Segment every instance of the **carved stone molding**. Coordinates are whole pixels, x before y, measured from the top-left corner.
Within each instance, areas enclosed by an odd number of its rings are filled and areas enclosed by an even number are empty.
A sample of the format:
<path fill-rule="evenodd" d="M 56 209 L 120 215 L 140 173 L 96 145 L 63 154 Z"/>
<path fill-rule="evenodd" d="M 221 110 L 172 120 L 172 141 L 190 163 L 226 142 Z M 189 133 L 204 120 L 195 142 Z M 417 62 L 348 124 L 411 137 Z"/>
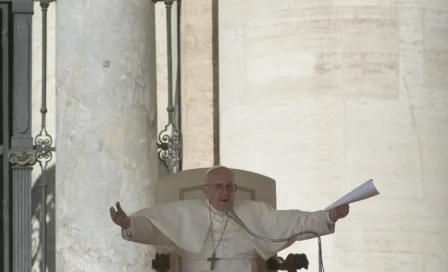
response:
<path fill-rule="evenodd" d="M 32 149 L 21 149 L 17 150 L 14 150 L 10 151 L 8 155 L 8 159 L 10 163 L 19 166 L 30 166 L 35 164 L 37 160 L 37 151 Z"/>

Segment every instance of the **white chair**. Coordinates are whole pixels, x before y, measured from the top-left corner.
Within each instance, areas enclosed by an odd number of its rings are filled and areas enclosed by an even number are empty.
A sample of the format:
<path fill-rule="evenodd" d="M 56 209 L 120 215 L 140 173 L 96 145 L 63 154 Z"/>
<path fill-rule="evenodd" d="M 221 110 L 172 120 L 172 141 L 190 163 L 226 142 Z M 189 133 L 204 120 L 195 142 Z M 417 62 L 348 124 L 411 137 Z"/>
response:
<path fill-rule="evenodd" d="M 204 175 L 208 168 L 200 168 L 182 171 L 162 177 L 156 182 L 155 191 L 155 204 L 158 205 L 180 200 L 195 199 L 204 199 L 202 188 Z M 266 176 L 255 173 L 237 169 L 231 169 L 234 174 L 235 182 L 237 185 L 236 199 L 263 201 L 276 208 L 276 184 L 274 180 Z M 180 258 L 172 248 L 162 247 L 156 247 L 158 262 L 169 262 L 170 266 L 169 270 L 158 269 L 164 272 L 180 272 L 181 262 Z M 260 256 L 259 263 L 259 272 L 268 271 L 266 263 Z M 153 269 L 155 266 L 153 260 Z"/>

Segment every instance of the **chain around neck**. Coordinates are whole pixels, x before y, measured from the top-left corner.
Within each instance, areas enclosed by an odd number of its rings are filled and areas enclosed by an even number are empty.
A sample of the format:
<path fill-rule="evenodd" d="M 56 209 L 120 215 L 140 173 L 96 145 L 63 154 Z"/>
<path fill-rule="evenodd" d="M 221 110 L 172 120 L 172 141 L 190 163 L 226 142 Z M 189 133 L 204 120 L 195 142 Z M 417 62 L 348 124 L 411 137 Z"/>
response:
<path fill-rule="evenodd" d="M 223 230 L 219 239 L 216 245 L 216 247 L 214 241 L 212 223 L 213 225 L 212 217 L 211 217 L 213 206 L 212 208 L 210 201 L 209 203 L 209 210 L 210 224 L 209 229 L 212 240 L 213 250 L 213 254 L 216 254 L 216 251 L 218 246 L 222 239 L 226 229 L 228 222 L 229 217 L 226 214 L 226 221 Z M 215 214 L 219 214 L 217 213 L 216 213 L 213 211 Z"/>

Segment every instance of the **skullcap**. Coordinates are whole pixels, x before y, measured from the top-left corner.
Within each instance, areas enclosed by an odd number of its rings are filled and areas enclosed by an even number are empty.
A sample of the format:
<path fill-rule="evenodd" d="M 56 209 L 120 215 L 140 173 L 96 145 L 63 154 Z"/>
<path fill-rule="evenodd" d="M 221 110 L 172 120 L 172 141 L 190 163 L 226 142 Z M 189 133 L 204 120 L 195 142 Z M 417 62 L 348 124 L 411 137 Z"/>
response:
<path fill-rule="evenodd" d="M 233 176 L 233 172 L 227 167 L 222 165 L 216 165 L 212 167 L 207 170 L 204 176 L 204 181 L 206 181 L 206 179 L 209 173 L 213 171 L 213 170 L 220 169 L 225 169 L 232 173 Z"/>

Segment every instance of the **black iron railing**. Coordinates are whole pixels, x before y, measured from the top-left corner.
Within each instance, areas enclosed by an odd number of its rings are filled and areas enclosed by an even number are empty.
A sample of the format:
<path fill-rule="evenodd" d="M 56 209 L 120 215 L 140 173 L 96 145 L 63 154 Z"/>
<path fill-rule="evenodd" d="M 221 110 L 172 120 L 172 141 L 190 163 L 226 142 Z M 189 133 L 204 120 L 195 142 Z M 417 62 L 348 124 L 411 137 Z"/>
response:
<path fill-rule="evenodd" d="M 172 173 L 182 170 L 182 150 L 183 146 L 182 139 L 181 126 L 180 79 L 180 20 L 181 4 L 180 0 L 153 0 L 156 2 L 163 2 L 166 9 L 166 22 L 167 44 L 167 76 L 168 74 L 167 104 L 168 122 L 163 130 L 159 133 L 158 142 L 158 152 L 159 158 L 163 163 L 167 169 L 168 173 Z M 177 57 L 175 65 L 176 73 L 176 79 L 173 78 L 173 57 L 175 53 Z M 173 6 L 175 5 L 177 13 L 175 17 L 172 16 L 173 10 Z M 174 44 L 172 40 L 174 35 L 178 43 Z"/>

